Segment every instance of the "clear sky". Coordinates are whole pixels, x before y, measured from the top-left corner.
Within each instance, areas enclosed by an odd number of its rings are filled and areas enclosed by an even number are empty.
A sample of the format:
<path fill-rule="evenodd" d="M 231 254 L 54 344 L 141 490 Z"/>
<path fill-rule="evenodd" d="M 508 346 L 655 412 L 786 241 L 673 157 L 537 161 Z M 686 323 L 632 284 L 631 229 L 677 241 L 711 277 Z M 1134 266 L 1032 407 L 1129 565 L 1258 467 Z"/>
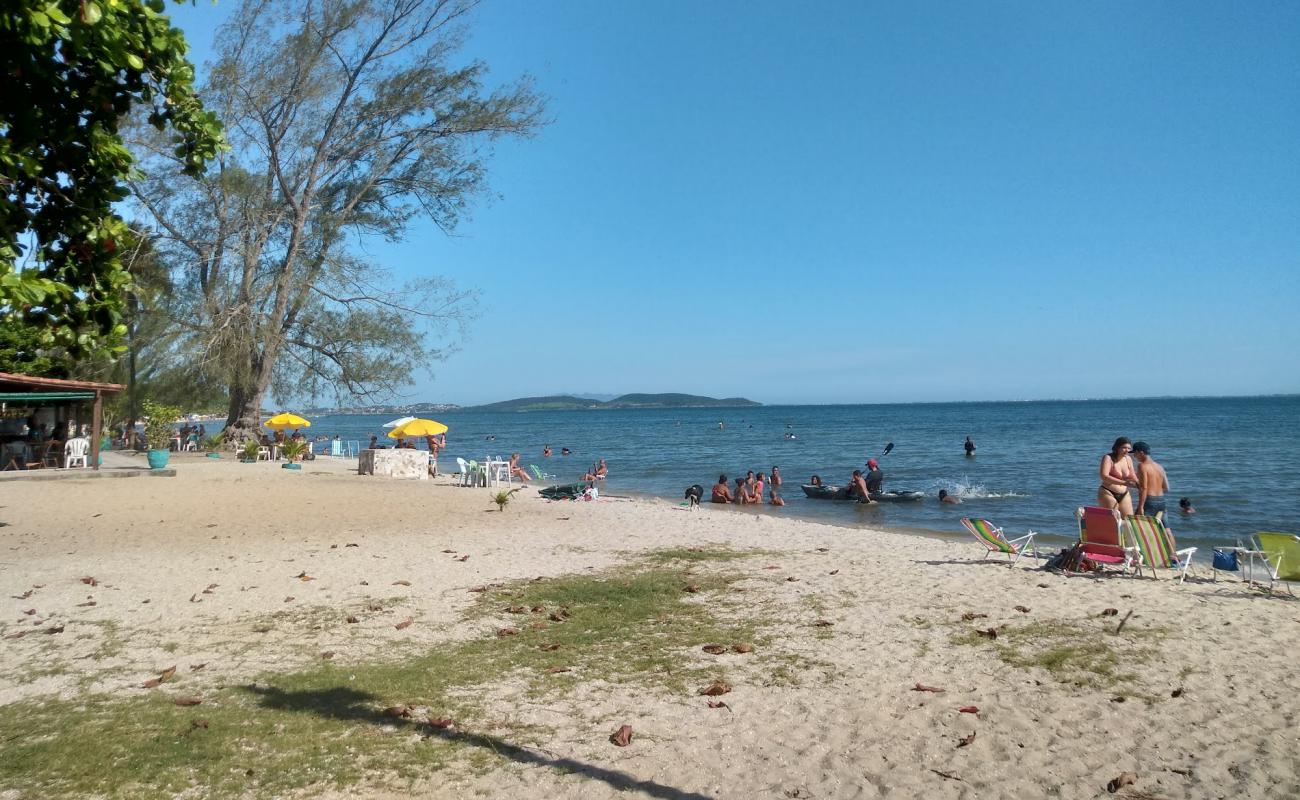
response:
<path fill-rule="evenodd" d="M 497 199 L 481 204 L 453 238 L 420 224 L 403 245 L 370 247 L 375 257 L 402 275 L 441 274 L 482 293 L 479 317 L 457 355 L 416 381 L 405 400 L 467 404 L 549 393 L 686 392 L 781 403 L 932 401 L 1298 392 L 1300 384 L 1300 2 L 980 2 L 836 3 L 487 0 L 475 13 L 466 55 L 486 60 L 502 81 L 528 71 L 549 98 L 552 123 L 532 140 L 500 144 L 489 166 Z M 200 62 L 208 57 L 214 28 L 236 3 L 171 8 Z"/>

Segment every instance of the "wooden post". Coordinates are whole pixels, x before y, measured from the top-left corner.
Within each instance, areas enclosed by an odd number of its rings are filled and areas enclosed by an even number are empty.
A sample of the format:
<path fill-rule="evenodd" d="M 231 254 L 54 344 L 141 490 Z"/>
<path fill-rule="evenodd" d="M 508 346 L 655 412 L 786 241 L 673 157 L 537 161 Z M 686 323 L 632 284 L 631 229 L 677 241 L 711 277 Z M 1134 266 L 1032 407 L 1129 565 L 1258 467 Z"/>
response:
<path fill-rule="evenodd" d="M 96 390 L 93 408 L 90 452 L 93 468 L 98 471 L 100 464 L 100 444 L 102 436 L 102 394 L 100 390 Z"/>

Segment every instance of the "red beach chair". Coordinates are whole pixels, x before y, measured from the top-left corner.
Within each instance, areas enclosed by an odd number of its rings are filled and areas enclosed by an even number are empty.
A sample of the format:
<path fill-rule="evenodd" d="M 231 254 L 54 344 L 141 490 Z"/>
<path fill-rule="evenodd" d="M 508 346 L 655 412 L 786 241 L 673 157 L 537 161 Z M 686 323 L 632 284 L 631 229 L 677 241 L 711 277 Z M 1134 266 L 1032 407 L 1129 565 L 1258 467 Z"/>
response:
<path fill-rule="evenodd" d="M 1076 514 L 1079 530 L 1079 540 L 1085 557 L 1099 563 L 1120 565 L 1122 570 L 1126 573 L 1133 556 L 1123 547 L 1121 528 L 1122 520 L 1118 510 L 1101 507 L 1091 506 L 1078 508 Z"/>

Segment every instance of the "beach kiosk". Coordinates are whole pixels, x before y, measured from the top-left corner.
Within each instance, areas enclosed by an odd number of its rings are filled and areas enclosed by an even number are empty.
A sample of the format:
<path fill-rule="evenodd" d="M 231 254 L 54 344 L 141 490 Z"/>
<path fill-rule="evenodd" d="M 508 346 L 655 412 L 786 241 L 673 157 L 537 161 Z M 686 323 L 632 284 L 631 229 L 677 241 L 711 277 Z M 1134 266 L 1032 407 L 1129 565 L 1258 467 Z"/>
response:
<path fill-rule="evenodd" d="M 90 444 L 86 466 L 95 469 L 100 468 L 99 443 L 102 437 L 102 405 L 104 397 L 121 392 L 126 387 L 118 384 L 48 378 L 0 372 L 0 453 L 3 457 L 2 469 L 25 469 L 31 466 L 61 466 L 64 454 L 63 447 L 70 433 L 76 435 L 88 424 Z M 33 445 L 34 429 L 44 432 L 40 443 Z"/>

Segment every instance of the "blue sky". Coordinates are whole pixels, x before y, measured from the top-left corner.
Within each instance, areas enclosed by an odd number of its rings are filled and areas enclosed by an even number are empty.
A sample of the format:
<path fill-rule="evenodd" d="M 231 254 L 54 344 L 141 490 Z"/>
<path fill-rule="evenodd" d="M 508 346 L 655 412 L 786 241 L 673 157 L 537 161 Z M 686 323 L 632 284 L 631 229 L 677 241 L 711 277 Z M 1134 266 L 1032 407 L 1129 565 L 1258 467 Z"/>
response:
<path fill-rule="evenodd" d="M 489 166 L 495 199 L 481 204 L 451 239 L 429 225 L 416 225 L 402 245 L 373 244 L 368 250 L 400 275 L 439 274 L 481 291 L 480 315 L 457 354 L 415 382 L 406 399 L 464 404 L 560 392 L 680 391 L 780 403 L 892 402 L 1298 392 L 1300 380 L 1300 3 L 1027 2 L 939 3 L 542 2 L 487 0 L 475 13 L 466 55 L 486 60 L 501 81 L 528 72 L 550 99 L 551 124 L 532 140 L 500 143 Z M 213 30 L 235 3 L 171 7 L 200 63 L 209 56 Z"/>

